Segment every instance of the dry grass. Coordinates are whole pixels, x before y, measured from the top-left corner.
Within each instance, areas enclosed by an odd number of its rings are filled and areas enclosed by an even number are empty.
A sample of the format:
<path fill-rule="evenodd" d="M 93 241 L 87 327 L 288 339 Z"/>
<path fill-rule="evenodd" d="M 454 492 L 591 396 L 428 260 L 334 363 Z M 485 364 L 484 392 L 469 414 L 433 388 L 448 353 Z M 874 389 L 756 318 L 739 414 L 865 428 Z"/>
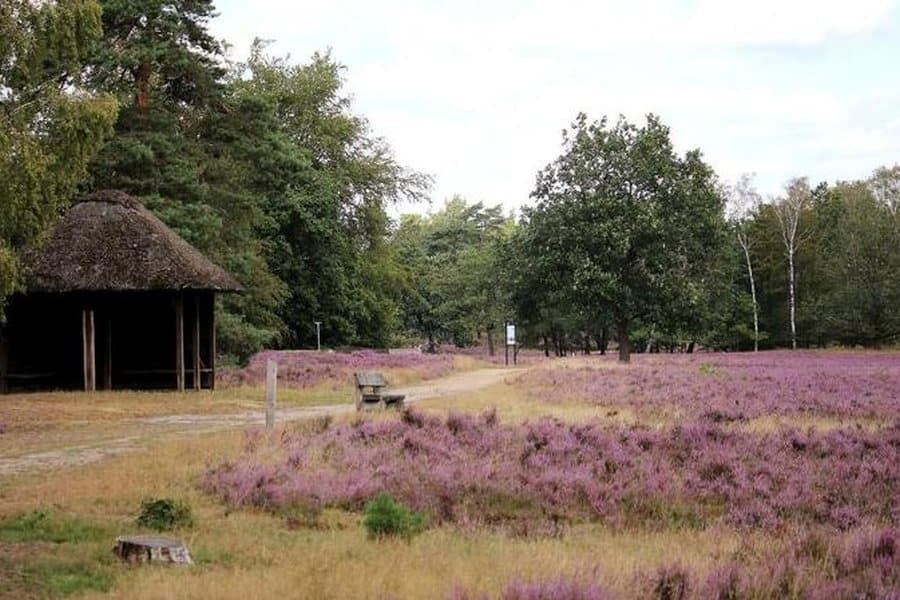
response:
<path fill-rule="evenodd" d="M 150 430 L 140 419 L 178 415 L 223 415 L 264 410 L 265 388 L 244 386 L 220 388 L 213 392 L 144 392 L 122 391 L 88 393 L 78 392 L 59 392 L 9 395 L 0 397 L 0 422 L 6 426 L 6 432 L 0 436 L 0 457 L 10 458 L 74 446 L 100 446 L 109 441 L 130 438 L 138 440 L 180 430 L 177 426 L 168 427 L 157 424 Z M 347 376 L 346 380 L 328 382 L 309 388 L 301 389 L 282 386 L 278 393 L 278 405 L 283 408 L 345 404 L 350 405 L 355 401 L 352 381 Z M 423 376 L 414 369 L 385 369 L 385 375 L 394 387 L 422 382 Z M 452 373 L 460 373 L 484 367 L 487 363 L 468 357 L 455 357 Z"/>
<path fill-rule="evenodd" d="M 576 422 L 595 421 L 612 425 L 631 425 L 639 423 L 651 424 L 637 415 L 632 409 L 613 405 L 577 403 L 561 403 L 551 404 L 530 398 L 516 382 L 516 378 L 509 378 L 504 382 L 487 387 L 477 392 L 425 400 L 416 405 L 419 409 L 438 414 L 445 414 L 450 411 L 473 412 L 495 409 L 501 422 L 515 423 L 534 420 L 548 416 L 567 422 Z"/>
<path fill-rule="evenodd" d="M 675 556 L 686 566 L 703 570 L 718 558 L 733 555 L 740 543 L 731 532 L 707 532 L 703 534 L 655 534 L 651 536 L 619 534 L 599 529 L 586 529 L 561 540 L 518 540 L 490 533 L 467 537 L 446 529 L 432 530 L 408 544 L 401 541 L 370 542 L 358 528 L 320 532 L 290 532 L 271 520 L 242 515 L 204 540 L 215 556 L 229 556 L 230 566 L 208 565 L 192 571 L 151 569 L 133 572 L 112 591 L 112 597 L 144 599 L 171 598 L 446 598 L 455 587 L 496 593 L 512 578 L 551 578 L 561 574 L 594 573 L 609 586 L 626 596 L 633 586 L 634 569 L 671 562 Z"/>
<path fill-rule="evenodd" d="M 323 519 L 324 528 L 291 530 L 276 516 L 245 511 L 227 514 L 223 506 L 198 491 L 195 480 L 206 464 L 217 462 L 239 450 L 242 433 L 232 432 L 179 441 L 147 452 L 116 457 L 100 463 L 47 476 L 23 476 L 2 481 L 0 516 L 9 516 L 40 507 L 51 507 L 56 514 L 112 525 L 123 533 L 135 530 L 132 522 L 142 498 L 168 496 L 184 499 L 194 507 L 197 526 L 183 534 L 201 564 L 192 569 L 128 568 L 112 565 L 117 582 L 110 595 L 125 598 L 200 598 L 309 597 L 321 598 L 446 597 L 454 585 L 496 593 L 512 577 L 556 576 L 560 573 L 593 572 L 624 594 L 632 584 L 633 571 L 677 560 L 699 571 L 735 553 L 742 542 L 729 530 L 639 532 L 615 531 L 599 526 L 581 526 L 560 539 L 518 539 L 495 533 L 466 534 L 451 528 L 434 529 L 406 544 L 400 541 L 372 541 L 367 539 L 355 515 L 333 511 Z M 104 553 L 103 543 L 88 543 L 78 551 L 91 556 Z M 277 445 L 277 432 L 270 443 Z"/>
<path fill-rule="evenodd" d="M 385 369 L 381 372 L 393 387 L 413 385 L 426 380 L 416 368 L 407 368 L 405 369 L 398 368 L 394 369 Z M 495 368 L 497 366 L 474 357 L 466 356 L 454 356 L 451 370 L 444 376 L 484 368 Z M 348 390 L 350 386 L 348 383 Z"/>
<path fill-rule="evenodd" d="M 206 391 L 177 394 L 170 392 L 144 392 L 122 391 L 87 393 L 79 392 L 58 392 L 8 395 L 0 398 L 0 422 L 20 430 L 40 430 L 50 424 L 62 423 L 70 425 L 179 414 L 220 414 L 259 409 L 263 404 L 265 395 L 264 386 L 222 387 L 213 392 Z M 313 387 L 301 389 L 281 386 L 279 390 L 279 404 L 288 407 L 351 403 L 353 399 L 353 386 L 349 375 L 345 381 L 329 381 Z M 383 372 L 394 387 L 422 382 L 423 376 L 414 369 L 391 369 Z M 465 372 L 490 365 L 469 357 L 455 357 L 452 373 Z"/>
<path fill-rule="evenodd" d="M 256 409 L 263 405 L 265 394 L 263 387 L 236 387 L 207 392 L 187 392 L 180 394 L 169 392 L 58 392 L 8 395 L 0 399 L 0 420 L 17 429 L 39 429 L 48 425 L 64 423 L 68 425 L 126 420 L 138 418 L 180 414 L 219 414 Z M 337 403 L 351 398 L 349 387 L 335 389 L 329 385 L 302 390 L 286 388 L 279 389 L 279 400 L 285 405 L 300 406 Z"/>
<path fill-rule="evenodd" d="M 768 415 L 752 419 L 733 425 L 748 431 L 759 433 L 770 433 L 785 429 L 828 431 L 840 428 L 855 428 L 873 431 L 893 425 L 890 421 L 875 418 L 803 415 L 780 416 L 776 415 Z"/>
<path fill-rule="evenodd" d="M 11 395 L 0 398 L 0 423 L 6 423 L 6 432 L 0 436 L 0 457 L 10 458 L 32 453 L 76 446 L 99 446 L 108 441 L 159 435 L 178 428 L 155 424 L 151 431 L 140 419 L 173 415 L 211 415 L 263 410 L 265 393 L 262 388 L 232 388 L 211 392 L 189 393 L 133 392 L 99 392 L 91 394 L 68 392 Z M 305 390 L 282 389 L 279 393 L 279 405 L 284 406 L 309 406 L 352 402 L 350 390 L 334 390 L 323 387 Z"/>
<path fill-rule="evenodd" d="M 448 526 L 430 530 L 410 542 L 367 540 L 357 514 L 327 510 L 317 527 L 291 530 L 281 517 L 252 511 L 228 512 L 220 502 L 200 492 L 196 480 L 205 467 L 239 453 L 243 433 L 228 431 L 172 440 L 82 467 L 37 474 L 0 477 L 0 519 L 43 507 L 60 516 L 98 523 L 122 533 L 135 532 L 134 520 L 141 501 L 148 497 L 172 497 L 187 501 L 194 508 L 196 527 L 177 533 L 185 538 L 199 563 L 190 569 L 128 568 L 109 560 L 112 539 L 76 545 L 0 544 L 0 577 L 24 567 L 15 561 L 88 560 L 103 565 L 116 579 L 109 593 L 88 592 L 85 597 L 150 598 L 445 598 L 455 586 L 495 594 L 511 578 L 555 577 L 561 574 L 591 573 L 622 597 L 638 597 L 634 574 L 675 562 L 698 573 L 736 557 L 777 553 L 781 543 L 764 535 L 739 533 L 724 526 L 706 529 L 614 530 L 602 525 L 578 525 L 561 538 L 524 539 L 493 532 L 467 533 Z M 14 397 L 0 401 L 0 421 L 30 426 L 20 433 L 0 435 L 0 454 L 13 444 L 40 445 L 50 435 L 118 435 L 132 417 L 180 413 L 209 413 L 260 409 L 262 390 L 233 389 L 207 394 L 60 394 Z M 618 425 L 664 426 L 677 414 L 649 415 L 621 407 L 579 403 L 548 404 L 530 398 L 514 375 L 481 391 L 419 402 L 419 408 L 431 412 L 496 410 L 502 422 L 520 422 L 548 415 L 570 422 L 597 421 Z M 284 404 L 333 403 L 345 391 L 341 388 L 284 393 Z M 790 423 L 799 426 L 825 426 L 820 419 L 758 419 L 737 426 L 763 431 Z M 391 373 L 395 385 L 413 383 L 415 376 Z M 18 597 L 39 593 L 24 583 L 15 590 Z M 274 453 L 278 445 L 278 431 L 268 439 Z M 596 368 L 619 368 L 611 363 L 589 363 Z M 391 419 L 395 414 L 375 414 L 364 418 Z M 289 425 L 292 430 L 309 425 L 297 423 Z M 360 418 L 354 414 L 337 420 Z"/>
<path fill-rule="evenodd" d="M 502 422 L 515 423 L 535 420 L 544 417 L 552 417 L 568 423 L 593 422 L 611 426 L 635 426 L 658 428 L 670 426 L 678 422 L 685 415 L 675 407 L 668 410 L 638 410 L 633 407 L 610 402 L 576 402 L 550 403 L 529 397 L 526 390 L 513 378 L 507 378 L 506 382 L 494 385 L 471 394 L 448 396 L 422 401 L 416 406 L 428 412 L 444 415 L 451 411 L 476 412 L 494 409 Z M 875 418 L 805 415 L 769 415 L 731 423 L 728 427 L 756 433 L 771 433 L 788 428 L 804 431 L 811 430 L 824 431 L 849 427 L 874 430 L 890 426 L 893 422 Z"/>
<path fill-rule="evenodd" d="M 503 382 L 466 395 L 449 396 L 423 401 L 417 405 L 427 411 L 442 414 L 452 410 L 476 412 L 495 408 L 501 420 L 507 422 L 522 422 L 548 416 L 567 422 L 596 422 L 613 426 L 637 426 L 655 428 L 671 426 L 691 416 L 676 405 L 657 407 L 637 407 L 615 401 L 617 395 L 630 393 L 627 388 L 611 388 L 607 398 L 594 398 L 589 402 L 575 399 L 563 402 L 546 402 L 524 385 L 518 376 L 509 376 Z M 770 433 L 789 428 L 805 431 L 810 430 L 826 431 L 839 428 L 854 428 L 876 430 L 893 425 L 893 421 L 871 417 L 806 414 L 766 415 L 732 423 L 728 427 L 756 433 Z M 630 368 L 613 362 L 604 362 L 581 358 L 572 358 L 558 363 L 542 364 L 531 368 L 566 372 L 572 369 L 588 369 L 605 370 Z"/>

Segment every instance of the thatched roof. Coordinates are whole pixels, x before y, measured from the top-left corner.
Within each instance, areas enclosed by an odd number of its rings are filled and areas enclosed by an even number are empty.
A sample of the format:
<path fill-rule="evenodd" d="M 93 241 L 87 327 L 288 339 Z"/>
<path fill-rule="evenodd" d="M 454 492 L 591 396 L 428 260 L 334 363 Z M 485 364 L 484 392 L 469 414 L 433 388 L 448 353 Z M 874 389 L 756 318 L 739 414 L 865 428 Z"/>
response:
<path fill-rule="evenodd" d="M 232 276 L 213 263 L 145 208 L 139 201 L 121 191 L 101 191 L 88 196 L 68 210 L 41 245 L 23 256 L 27 292 L 114 291 L 147 290 L 197 290 L 240 291 L 240 286 Z"/>

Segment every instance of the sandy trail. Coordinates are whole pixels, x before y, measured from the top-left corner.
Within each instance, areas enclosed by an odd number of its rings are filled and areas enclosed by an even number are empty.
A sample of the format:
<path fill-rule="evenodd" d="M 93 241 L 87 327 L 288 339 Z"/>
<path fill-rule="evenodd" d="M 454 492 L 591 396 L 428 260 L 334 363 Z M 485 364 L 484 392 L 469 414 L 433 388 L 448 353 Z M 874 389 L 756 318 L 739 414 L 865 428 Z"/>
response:
<path fill-rule="evenodd" d="M 90 443 L 63 445 L 58 448 L 11 457 L 0 455 L 0 476 L 17 474 L 49 469 L 79 466 L 99 461 L 107 457 L 143 449 L 153 445 L 191 436 L 216 432 L 234 428 L 265 424 L 265 414 L 262 410 L 223 414 L 183 414 L 127 420 L 131 430 L 130 434 L 96 440 Z M 523 370 L 508 368 L 486 368 L 457 374 L 411 386 L 395 389 L 390 392 L 406 395 L 406 404 L 413 404 L 421 400 L 472 392 L 502 381 L 507 376 Z M 285 408 L 277 411 L 276 422 L 287 422 L 329 415 L 334 416 L 355 412 L 355 405 L 349 401 L 345 404 Z"/>

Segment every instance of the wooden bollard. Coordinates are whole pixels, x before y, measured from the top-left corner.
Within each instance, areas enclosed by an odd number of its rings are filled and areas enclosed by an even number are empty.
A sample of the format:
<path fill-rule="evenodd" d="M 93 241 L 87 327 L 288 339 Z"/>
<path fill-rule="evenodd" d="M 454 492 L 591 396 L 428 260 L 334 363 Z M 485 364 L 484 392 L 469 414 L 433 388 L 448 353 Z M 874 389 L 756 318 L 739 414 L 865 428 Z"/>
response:
<path fill-rule="evenodd" d="M 271 430 L 274 426 L 276 405 L 277 393 L 277 374 L 278 366 L 276 362 L 268 359 L 267 364 L 266 393 L 266 428 Z"/>

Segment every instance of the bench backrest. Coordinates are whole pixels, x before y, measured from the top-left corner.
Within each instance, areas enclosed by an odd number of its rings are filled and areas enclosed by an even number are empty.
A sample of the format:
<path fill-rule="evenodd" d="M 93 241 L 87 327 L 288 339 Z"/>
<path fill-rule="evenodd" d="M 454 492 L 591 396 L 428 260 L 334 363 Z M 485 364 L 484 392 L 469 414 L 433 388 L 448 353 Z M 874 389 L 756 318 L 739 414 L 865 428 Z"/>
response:
<path fill-rule="evenodd" d="M 373 372 L 365 372 L 361 373 L 355 373 L 354 375 L 357 387 L 386 387 L 387 383 L 381 373 Z"/>

